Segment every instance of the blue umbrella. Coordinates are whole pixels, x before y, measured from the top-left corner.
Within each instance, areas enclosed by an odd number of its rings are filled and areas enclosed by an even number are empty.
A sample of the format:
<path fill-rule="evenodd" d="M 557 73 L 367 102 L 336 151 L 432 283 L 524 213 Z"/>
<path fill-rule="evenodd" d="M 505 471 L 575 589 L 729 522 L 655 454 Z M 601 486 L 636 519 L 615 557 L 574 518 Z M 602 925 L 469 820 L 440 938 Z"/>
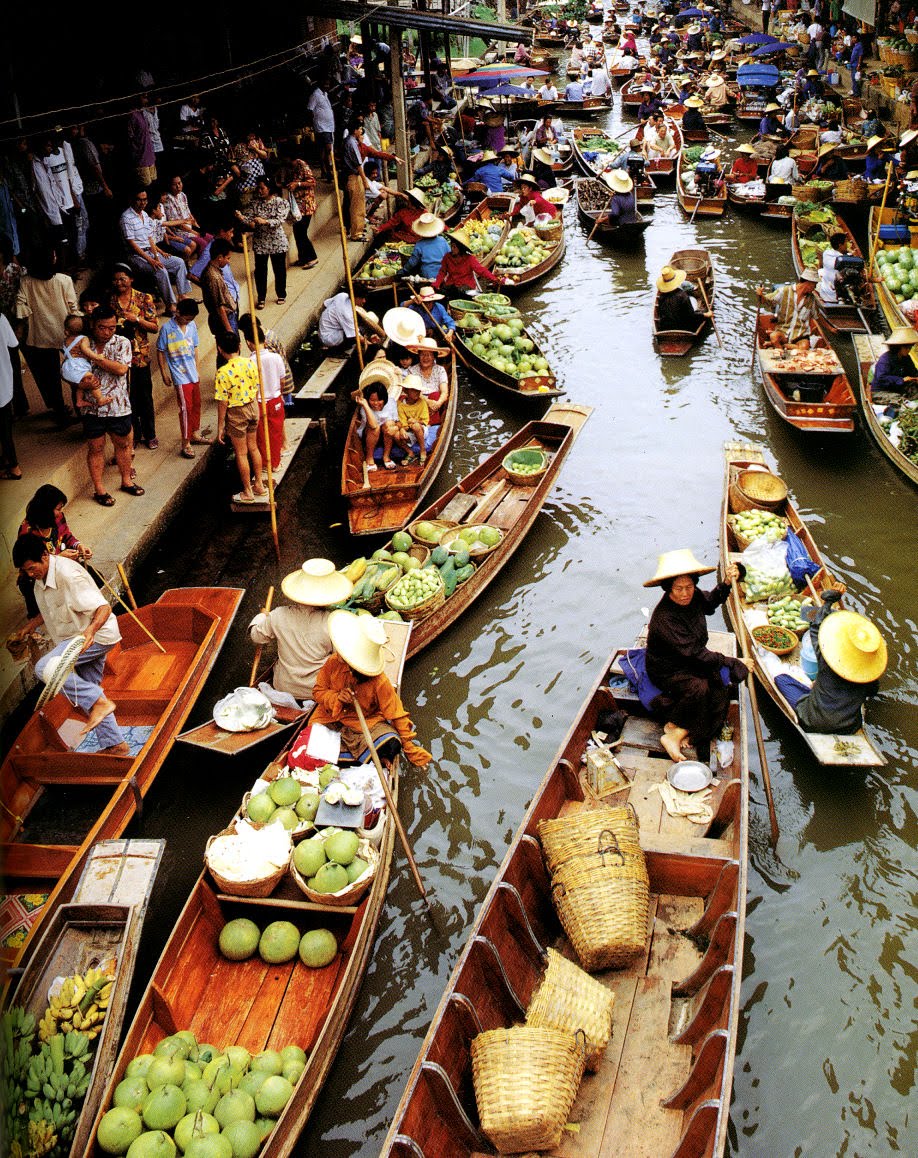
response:
<path fill-rule="evenodd" d="M 798 43 L 794 42 L 779 42 L 766 45 L 754 50 L 751 54 L 754 57 L 763 57 L 779 51 L 800 47 Z"/>
<path fill-rule="evenodd" d="M 495 97 L 513 97 L 529 95 L 527 90 L 519 86 L 506 83 L 502 83 L 496 87 L 487 90 L 488 98 Z"/>
<path fill-rule="evenodd" d="M 754 32 L 739 38 L 738 43 L 745 46 L 750 45 L 762 45 L 772 43 L 777 43 L 778 38 L 771 35 L 759 32 Z"/>
<path fill-rule="evenodd" d="M 689 8 L 680 11 L 677 16 L 681 18 L 683 17 L 694 18 L 692 17 L 704 18 L 709 16 L 710 12 L 696 8 Z"/>

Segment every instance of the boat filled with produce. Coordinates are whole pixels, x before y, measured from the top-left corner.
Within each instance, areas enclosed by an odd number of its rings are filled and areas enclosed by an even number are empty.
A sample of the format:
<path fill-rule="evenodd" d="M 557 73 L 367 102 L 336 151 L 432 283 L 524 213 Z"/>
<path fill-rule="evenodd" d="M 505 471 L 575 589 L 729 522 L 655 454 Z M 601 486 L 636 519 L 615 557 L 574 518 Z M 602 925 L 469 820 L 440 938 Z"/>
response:
<path fill-rule="evenodd" d="M 449 308 L 456 321 L 459 340 L 456 353 L 469 370 L 477 373 L 487 381 L 515 392 L 551 396 L 559 393 L 555 377 L 545 356 L 515 308 L 496 303 L 482 302 L 483 294 L 477 300 L 455 300 Z"/>
<path fill-rule="evenodd" d="M 537 229 L 526 225 L 519 225 L 512 229 L 494 259 L 493 269 L 510 280 L 506 283 L 509 288 L 529 284 L 550 271 L 560 261 L 564 251 L 563 233 L 553 239 L 541 236 Z"/>

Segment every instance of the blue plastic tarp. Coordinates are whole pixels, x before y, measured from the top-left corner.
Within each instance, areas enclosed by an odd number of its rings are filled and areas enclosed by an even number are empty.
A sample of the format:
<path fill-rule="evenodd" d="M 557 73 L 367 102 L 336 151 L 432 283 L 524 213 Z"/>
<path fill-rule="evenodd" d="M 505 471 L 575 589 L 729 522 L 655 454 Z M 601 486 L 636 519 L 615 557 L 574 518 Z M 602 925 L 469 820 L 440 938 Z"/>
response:
<path fill-rule="evenodd" d="M 762 45 L 777 42 L 778 38 L 769 34 L 758 32 L 754 32 L 745 35 L 738 40 L 738 43 L 744 46 L 753 45 Z"/>
<path fill-rule="evenodd" d="M 763 57 L 779 51 L 785 51 L 789 49 L 801 47 L 795 42 L 776 42 L 764 45 L 754 50 L 751 54 L 754 58 Z"/>
<path fill-rule="evenodd" d="M 765 64 L 750 64 L 741 66 L 737 69 L 737 82 L 742 87 L 775 87 L 780 81 L 780 72 L 776 66 Z"/>

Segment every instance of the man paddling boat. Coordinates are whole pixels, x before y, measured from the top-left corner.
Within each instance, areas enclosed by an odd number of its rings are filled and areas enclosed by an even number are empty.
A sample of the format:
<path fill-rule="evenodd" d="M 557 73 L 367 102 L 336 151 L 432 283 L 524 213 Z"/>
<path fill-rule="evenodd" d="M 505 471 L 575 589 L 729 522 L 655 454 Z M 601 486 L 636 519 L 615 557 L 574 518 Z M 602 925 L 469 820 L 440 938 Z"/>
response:
<path fill-rule="evenodd" d="M 809 348 L 812 325 L 816 317 L 817 304 L 814 292 L 819 279 L 817 271 L 805 268 L 798 282 L 779 286 L 770 294 L 761 286 L 756 290 L 759 301 L 770 306 L 775 317 L 775 327 L 771 335 L 770 345 L 775 346 L 795 345 L 799 348 Z"/>

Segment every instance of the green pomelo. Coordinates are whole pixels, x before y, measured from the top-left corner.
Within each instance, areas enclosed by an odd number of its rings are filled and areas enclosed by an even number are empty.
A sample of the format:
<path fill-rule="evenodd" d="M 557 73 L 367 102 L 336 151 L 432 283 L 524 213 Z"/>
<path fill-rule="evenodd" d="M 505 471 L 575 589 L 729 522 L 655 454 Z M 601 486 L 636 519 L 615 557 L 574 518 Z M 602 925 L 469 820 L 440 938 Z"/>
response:
<path fill-rule="evenodd" d="M 214 1111 L 214 1116 L 222 1129 L 237 1120 L 247 1120 L 253 1122 L 256 1115 L 254 1097 L 238 1088 L 222 1096 Z"/>
<path fill-rule="evenodd" d="M 338 776 L 338 769 L 335 765 L 327 764 L 320 769 L 319 778 L 320 788 L 324 789 Z"/>
<path fill-rule="evenodd" d="M 189 1044 L 176 1034 L 165 1038 L 156 1045 L 153 1051 L 154 1056 L 170 1058 L 178 1057 L 183 1060 L 188 1056 L 189 1050 Z"/>
<path fill-rule="evenodd" d="M 186 1097 L 186 1107 L 189 1113 L 200 1111 L 211 1114 L 220 1096 L 217 1090 L 213 1089 L 201 1078 L 186 1079 L 182 1089 Z"/>
<path fill-rule="evenodd" d="M 262 824 L 268 822 L 276 811 L 277 806 L 267 792 L 262 792 L 250 797 L 246 808 L 247 816 L 255 823 Z"/>
<path fill-rule="evenodd" d="M 320 797 L 318 793 L 313 790 L 306 790 L 298 801 L 295 808 L 295 812 L 300 819 L 310 821 L 314 820 L 320 801 Z"/>
<path fill-rule="evenodd" d="M 142 1115 L 145 1126 L 150 1130 L 171 1130 L 187 1112 L 186 1097 L 179 1086 L 168 1083 L 154 1087 L 143 1102 Z"/>
<path fill-rule="evenodd" d="M 193 1078 L 200 1078 L 202 1074 L 202 1067 L 197 1063 L 186 1060 L 185 1065 L 185 1082 Z"/>
<path fill-rule="evenodd" d="M 139 1114 L 145 1099 L 150 1091 L 144 1078 L 137 1076 L 124 1078 L 116 1087 L 112 1098 L 113 1106 L 130 1108 Z"/>
<path fill-rule="evenodd" d="M 261 936 L 258 949 L 260 957 L 268 964 L 278 964 L 288 962 L 296 955 L 299 945 L 300 935 L 295 925 L 287 921 L 275 921 L 268 925 Z"/>
<path fill-rule="evenodd" d="M 243 1047 L 236 1045 L 230 1045 L 225 1048 L 225 1054 L 228 1058 L 232 1066 L 237 1067 L 240 1072 L 240 1078 L 249 1066 L 251 1061 L 251 1055 L 249 1051 Z M 234 1085 L 238 1085 L 237 1081 Z"/>
<path fill-rule="evenodd" d="M 130 1107 L 118 1105 L 106 1112 L 101 1119 L 97 1131 L 97 1141 L 100 1148 L 106 1153 L 112 1155 L 121 1155 L 126 1153 L 132 1144 L 143 1132 L 143 1123 L 139 1113 Z"/>
<path fill-rule="evenodd" d="M 281 1073 L 283 1063 L 280 1055 L 277 1051 L 271 1050 L 266 1050 L 253 1056 L 251 1067 L 252 1071 L 257 1071 L 264 1072 L 270 1075 L 276 1075 Z"/>
<path fill-rule="evenodd" d="M 220 1124 L 212 1114 L 200 1111 L 187 1114 L 179 1121 L 174 1130 L 174 1140 L 180 1151 L 184 1154 L 194 1137 L 202 1137 L 220 1132 Z"/>
<path fill-rule="evenodd" d="M 239 1084 L 239 1089 L 249 1094 L 254 1098 L 265 1079 L 270 1075 L 266 1072 L 252 1069 L 245 1074 Z"/>
<path fill-rule="evenodd" d="M 256 1118 L 255 1125 L 260 1132 L 262 1144 L 268 1138 L 273 1131 L 276 1125 L 276 1121 L 272 1119 L 264 1117 Z"/>
<path fill-rule="evenodd" d="M 392 562 L 396 564 L 401 568 L 403 568 L 410 557 L 405 551 L 396 551 L 392 557 Z"/>
<path fill-rule="evenodd" d="M 200 1138 L 193 1138 L 186 1152 L 186 1158 L 233 1158 L 232 1143 L 221 1133 L 219 1134 L 209 1134 Z"/>
<path fill-rule="evenodd" d="M 260 937 L 260 930 L 254 922 L 246 918 L 237 918 L 226 923 L 219 935 L 219 949 L 223 956 L 234 961 L 242 961 L 252 956 L 257 950 Z"/>
<path fill-rule="evenodd" d="M 423 520 L 415 526 L 415 534 L 420 538 L 426 541 L 434 541 L 437 536 L 437 529 L 431 522 Z"/>
<path fill-rule="evenodd" d="M 501 537 L 500 532 L 496 527 L 485 526 L 481 528 L 479 535 L 480 540 L 490 547 L 495 545 L 499 542 Z"/>
<path fill-rule="evenodd" d="M 262 1136 L 262 1131 L 255 1123 L 244 1120 L 239 1120 L 227 1126 L 223 1132 L 223 1136 L 229 1141 L 232 1148 L 233 1158 L 255 1158 L 261 1146 Z"/>
<path fill-rule="evenodd" d="M 311 968 L 321 968 L 327 966 L 334 958 L 337 953 L 337 943 L 333 934 L 327 929 L 321 928 L 308 931 L 303 937 L 299 946 L 299 955 L 303 964 Z M 305 1053 L 301 1058 L 294 1058 L 289 1060 L 301 1060 L 305 1065 Z M 281 1054 L 282 1062 L 286 1062 Z"/>
<path fill-rule="evenodd" d="M 410 535 L 406 532 L 402 531 L 397 531 L 392 538 L 392 547 L 394 552 L 408 552 L 412 545 L 412 540 Z"/>
<path fill-rule="evenodd" d="M 258 1113 L 267 1117 L 278 1117 L 282 1112 L 293 1092 L 293 1086 L 289 1081 L 281 1076 L 271 1075 L 263 1084 L 255 1100 Z"/>
<path fill-rule="evenodd" d="M 404 565 L 405 572 L 419 569 L 421 565 L 420 560 L 419 560 L 413 556 L 408 556 Z"/>
<path fill-rule="evenodd" d="M 307 1058 L 305 1051 L 301 1047 L 294 1044 L 289 1044 L 281 1049 L 280 1054 L 282 1062 L 285 1065 L 292 1061 L 298 1061 L 305 1065 Z"/>
<path fill-rule="evenodd" d="M 299 1081 L 305 1069 L 305 1064 L 297 1061 L 286 1063 L 282 1070 L 282 1076 L 284 1077 L 294 1085 Z"/>
<path fill-rule="evenodd" d="M 314 891 L 322 893 L 333 893 L 347 887 L 348 881 L 346 869 L 341 865 L 334 862 L 328 862 L 319 868 L 314 878 Z"/>
<path fill-rule="evenodd" d="M 378 561 L 387 561 L 391 560 L 391 553 L 385 548 L 380 548 L 373 552 L 371 559 Z"/>
<path fill-rule="evenodd" d="M 157 1087 L 168 1084 L 176 1086 L 181 1086 L 185 1078 L 185 1061 L 179 1057 L 154 1057 L 144 1076 L 151 1091 Z"/>
<path fill-rule="evenodd" d="M 349 884 L 355 882 L 369 867 L 369 863 L 358 856 L 346 866 Z"/>
<path fill-rule="evenodd" d="M 300 796 L 302 789 L 298 781 L 290 776 L 279 777 L 269 785 L 268 792 L 272 801 L 279 807 L 289 807 L 296 803 Z"/>
<path fill-rule="evenodd" d="M 176 1147 L 171 1137 L 162 1130 L 144 1132 L 132 1142 L 128 1152 L 129 1158 L 175 1158 L 176 1152 Z"/>
<path fill-rule="evenodd" d="M 301 820 L 294 809 L 289 807 L 279 807 L 272 816 L 272 823 L 280 823 L 287 831 L 291 831 L 299 825 Z"/>
<path fill-rule="evenodd" d="M 359 838 L 353 830 L 344 830 L 325 839 L 324 844 L 325 853 L 329 860 L 343 866 L 349 865 L 356 855 L 359 843 Z"/>
<path fill-rule="evenodd" d="M 221 1096 L 229 1090 L 238 1087 L 242 1077 L 242 1072 L 238 1066 L 232 1065 L 226 1055 L 222 1055 L 206 1066 L 204 1071 L 203 1080 L 209 1085 Z M 212 1065 L 214 1067 L 209 1076 L 208 1071 Z"/>
<path fill-rule="evenodd" d="M 323 840 L 319 838 L 312 838 L 301 842 L 296 846 L 293 856 L 293 861 L 297 871 L 307 878 L 313 876 L 327 859 Z"/>
<path fill-rule="evenodd" d="M 129 1062 L 126 1068 L 125 1075 L 131 1077 L 136 1076 L 145 1077 L 150 1066 L 154 1060 L 154 1055 L 150 1053 L 138 1055 Z"/>

